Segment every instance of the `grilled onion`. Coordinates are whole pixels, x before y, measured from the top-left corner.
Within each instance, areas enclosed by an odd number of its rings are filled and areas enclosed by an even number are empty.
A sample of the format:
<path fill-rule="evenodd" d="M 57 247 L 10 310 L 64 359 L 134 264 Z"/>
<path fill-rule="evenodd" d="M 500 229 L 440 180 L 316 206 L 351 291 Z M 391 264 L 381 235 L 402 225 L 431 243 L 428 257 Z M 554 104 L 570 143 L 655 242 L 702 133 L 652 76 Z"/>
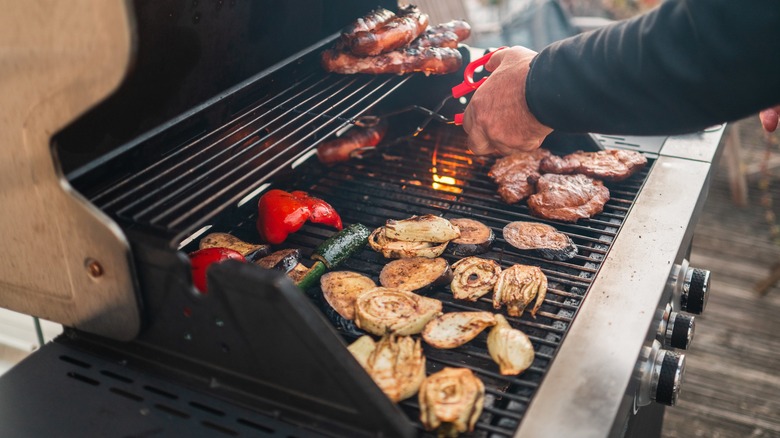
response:
<path fill-rule="evenodd" d="M 377 346 L 371 336 L 363 335 L 347 347 L 348 349 L 353 356 L 360 364 L 363 368 L 367 368 L 368 359 Z"/>
<path fill-rule="evenodd" d="M 536 301 L 531 313 L 534 318 L 544 299 L 547 289 L 547 278 L 539 267 L 518 264 L 502 271 L 494 287 L 493 308 L 500 309 L 503 304 L 507 304 L 507 313 L 511 316 L 521 316 L 528 304 L 536 298 Z"/>
<path fill-rule="evenodd" d="M 404 290 L 381 287 L 377 287 L 360 295 L 355 304 L 355 321 L 358 327 L 370 333 L 381 336 L 390 333 L 405 335 L 420 333 L 426 324 L 441 313 L 442 303 L 438 300 L 421 296 Z"/>
<path fill-rule="evenodd" d="M 412 396 L 418 391 L 425 377 L 425 359 L 420 341 L 407 336 L 386 335 L 377 342 L 373 350 L 366 359 L 364 367 L 375 382 L 394 403 Z"/>
<path fill-rule="evenodd" d="M 453 274 L 449 264 L 444 258 L 439 258 L 411 257 L 393 261 L 385 265 L 380 273 L 379 280 L 381 285 L 385 287 L 396 288 L 412 291 L 423 289 L 432 285 L 445 284 L 450 282 Z"/>
<path fill-rule="evenodd" d="M 431 431 L 439 429 L 438 436 L 455 437 L 460 433 L 473 431 L 478 418 L 482 412 L 485 391 L 484 385 L 479 378 L 475 376 L 471 370 L 464 368 L 453 368 L 447 367 L 429 376 L 423 382 L 419 391 L 420 418 L 426 430 Z"/>
<path fill-rule="evenodd" d="M 404 241 L 387 238 L 385 227 L 379 227 L 373 231 L 368 240 L 369 246 L 375 251 L 380 253 L 386 258 L 398 258 L 419 257 L 434 258 L 438 257 L 443 253 L 447 246 L 447 242 L 441 243 Z"/>
<path fill-rule="evenodd" d="M 335 271 L 324 274 L 320 279 L 320 284 L 323 295 L 326 301 L 339 315 L 348 320 L 354 320 L 354 315 L 355 301 L 360 294 L 376 287 L 376 283 L 370 278 L 357 272 L 347 271 Z"/>
<path fill-rule="evenodd" d="M 535 354 L 531 341 L 522 331 L 512 328 L 506 319 L 501 314 L 495 314 L 496 325 L 493 327 L 488 335 L 487 344 L 489 354 L 499 366 L 501 375 L 518 375 L 532 365 Z"/>
<path fill-rule="evenodd" d="M 450 285 L 454 298 L 471 301 L 475 301 L 493 289 L 501 273 L 501 268 L 495 261 L 476 257 L 467 257 L 453 264 L 453 278 Z"/>
<path fill-rule="evenodd" d="M 464 344 L 473 339 L 486 328 L 495 325 L 494 315 L 489 312 L 476 311 L 478 312 L 454 312 L 444 314 L 428 323 L 422 331 L 422 338 L 431 346 L 442 349 L 455 348 Z"/>
<path fill-rule="evenodd" d="M 411 218 L 402 220 L 387 220 L 385 226 L 387 238 L 401 241 L 422 242 L 443 243 L 458 238 L 461 234 L 458 228 L 451 224 L 449 220 L 435 215 L 428 214 L 421 216 L 412 216 Z"/>

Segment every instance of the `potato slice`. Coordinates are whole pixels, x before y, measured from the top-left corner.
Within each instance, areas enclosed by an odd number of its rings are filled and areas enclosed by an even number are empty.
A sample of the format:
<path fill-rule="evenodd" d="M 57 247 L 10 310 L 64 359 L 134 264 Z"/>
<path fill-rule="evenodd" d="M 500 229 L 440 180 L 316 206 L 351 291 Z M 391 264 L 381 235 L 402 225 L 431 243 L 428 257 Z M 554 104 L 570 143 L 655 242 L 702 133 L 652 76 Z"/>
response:
<path fill-rule="evenodd" d="M 320 285 L 326 302 L 344 318 L 348 320 L 353 320 L 355 311 L 355 302 L 358 296 L 363 293 L 376 287 L 376 283 L 370 278 L 357 272 L 347 271 L 335 271 L 324 274 L 320 279 Z"/>
<path fill-rule="evenodd" d="M 454 312 L 444 314 L 428 323 L 422 331 L 422 338 L 431 346 L 442 349 L 448 349 L 460 346 L 468 342 L 473 339 L 486 328 L 496 324 L 493 313 L 477 311 L 478 312 Z"/>

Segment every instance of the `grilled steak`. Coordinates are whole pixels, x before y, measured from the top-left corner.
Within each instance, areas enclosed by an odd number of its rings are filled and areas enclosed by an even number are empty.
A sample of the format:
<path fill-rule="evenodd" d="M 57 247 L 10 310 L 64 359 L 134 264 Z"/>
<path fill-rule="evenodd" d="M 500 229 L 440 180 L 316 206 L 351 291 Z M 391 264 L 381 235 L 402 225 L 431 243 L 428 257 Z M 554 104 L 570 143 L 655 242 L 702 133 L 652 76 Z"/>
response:
<path fill-rule="evenodd" d="M 609 151 L 587 152 L 581 151 L 561 157 L 555 156 L 548 156 L 540 162 L 540 170 L 545 173 L 566 174 L 572 174 L 579 173 L 596 178 L 608 181 L 622 181 L 643 168 L 647 163 L 647 159 L 640 152 L 619 150 L 607 150 Z"/>
<path fill-rule="evenodd" d="M 499 186 L 498 192 L 504 201 L 510 204 L 516 203 L 524 199 L 534 193 L 534 185 L 536 181 L 540 176 L 539 170 L 540 162 L 545 158 L 551 156 L 550 152 L 545 149 L 537 149 L 530 152 L 519 152 L 497 160 L 490 170 L 488 174 Z"/>
<path fill-rule="evenodd" d="M 530 196 L 528 200 L 528 205 L 533 215 L 543 218 L 568 222 L 575 222 L 579 219 L 591 217 L 601 212 L 605 204 L 610 198 L 609 190 L 604 186 L 602 182 L 581 174 L 569 175 L 545 174 L 537 181 L 536 187 L 537 193 Z"/>

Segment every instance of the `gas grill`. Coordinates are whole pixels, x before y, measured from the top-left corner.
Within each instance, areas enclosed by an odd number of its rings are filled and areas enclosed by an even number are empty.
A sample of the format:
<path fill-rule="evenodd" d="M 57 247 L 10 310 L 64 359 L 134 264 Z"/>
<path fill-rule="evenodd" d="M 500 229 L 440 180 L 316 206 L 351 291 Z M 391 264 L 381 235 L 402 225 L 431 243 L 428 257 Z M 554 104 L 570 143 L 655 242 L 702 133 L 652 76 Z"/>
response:
<path fill-rule="evenodd" d="M 501 376 L 487 352 L 485 333 L 460 348 L 439 351 L 424 344 L 428 374 L 448 366 L 471 368 L 487 387 L 484 410 L 471 437 L 658 436 L 665 404 L 675 404 L 685 359 L 673 349 L 686 348 L 692 337 L 693 319 L 682 311 L 699 314 L 705 306 L 709 272 L 688 267 L 686 259 L 696 218 L 704 201 L 712 162 L 717 159 L 723 126 L 681 137 L 624 137 L 592 135 L 552 137 L 545 145 L 559 152 L 595 146 L 639 150 L 650 159 L 646 169 L 623 182 L 607 184 L 612 196 L 601 214 L 569 225 L 532 218 L 525 204 L 505 205 L 487 173 L 495 158 L 470 155 L 462 128 L 439 123 L 420 110 L 398 111 L 411 106 L 433 108 L 445 114 L 463 111 L 461 101 L 437 105 L 459 79 L 457 74 L 440 77 L 329 75 L 319 68 L 319 53 L 336 38 L 336 30 L 365 11 L 351 2 L 335 2 L 320 36 L 289 54 L 186 110 L 180 101 L 155 113 L 166 119 L 156 124 L 139 114 L 135 133 L 108 123 L 105 136 L 94 135 L 103 114 L 111 114 L 133 99 L 121 91 L 53 137 L 66 194 L 88 206 L 90 222 L 68 221 L 81 232 L 101 236 L 81 258 L 84 268 L 77 273 L 90 289 L 72 292 L 66 306 L 43 290 L 36 299 L 4 298 L 2 305 L 63 323 L 66 331 L 0 379 L 0 429 L 6 435 L 113 435 L 342 436 L 427 436 L 420 423 L 416 396 L 394 406 L 344 348 L 363 332 L 335 315 L 316 288 L 303 293 L 280 273 L 229 261 L 209 269 L 209 294 L 194 292 L 187 253 L 196 250 L 200 236 L 222 231 L 256 243 L 257 199 L 268 189 L 304 190 L 331 203 L 347 224 L 360 223 L 374 229 L 388 220 L 426 214 L 477 219 L 491 227 L 499 237 L 485 256 L 505 267 L 518 263 L 539 266 L 550 281 L 547 296 L 536 317 L 507 318 L 530 337 L 537 355 L 532 367 L 518 376 Z M 316 144 L 346 131 L 364 114 L 391 114 L 384 148 L 330 168 L 314 158 Z M 515 220 L 546 221 L 571 237 L 580 251 L 574 259 L 558 263 L 513 248 L 500 237 L 503 226 Z M 300 248 L 304 264 L 311 265 L 311 251 L 334 231 L 318 224 L 307 224 L 279 247 Z M 367 248 L 340 267 L 376 277 L 387 259 Z M 488 297 L 473 303 L 455 301 L 446 286 L 425 293 L 444 302 L 444 311 L 493 310 Z M 189 31 L 207 20 L 195 3 L 171 6 L 177 16 L 187 15 Z M 150 13 L 166 7 L 137 2 L 128 9 L 139 20 L 161 20 Z M 232 2 L 234 23 L 250 20 L 257 5 Z M 298 2 L 324 13 L 320 2 Z M 239 43 L 242 32 L 228 32 Z M 463 47 L 465 59 L 474 51 Z"/>

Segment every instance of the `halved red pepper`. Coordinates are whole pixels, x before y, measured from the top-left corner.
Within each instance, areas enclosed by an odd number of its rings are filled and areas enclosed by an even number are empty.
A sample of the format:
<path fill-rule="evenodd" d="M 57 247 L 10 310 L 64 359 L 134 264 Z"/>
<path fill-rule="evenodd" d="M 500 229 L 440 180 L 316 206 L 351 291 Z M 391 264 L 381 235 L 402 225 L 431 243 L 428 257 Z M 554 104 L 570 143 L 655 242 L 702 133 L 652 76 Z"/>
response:
<path fill-rule="evenodd" d="M 209 266 L 229 259 L 233 259 L 241 261 L 246 261 L 244 256 L 240 253 L 232 249 L 216 247 L 197 250 L 189 254 L 191 264 L 192 278 L 194 286 L 202 293 L 207 293 L 207 287 L 206 272 Z"/>
<path fill-rule="evenodd" d="M 256 223 L 257 229 L 262 239 L 271 244 L 278 244 L 283 242 L 289 234 L 298 231 L 307 220 L 313 222 L 331 226 L 340 231 L 343 227 L 341 218 L 332 206 L 319 198 L 309 196 L 306 192 L 300 191 L 287 192 L 279 189 L 273 189 L 263 195 L 258 202 L 258 218 Z"/>

